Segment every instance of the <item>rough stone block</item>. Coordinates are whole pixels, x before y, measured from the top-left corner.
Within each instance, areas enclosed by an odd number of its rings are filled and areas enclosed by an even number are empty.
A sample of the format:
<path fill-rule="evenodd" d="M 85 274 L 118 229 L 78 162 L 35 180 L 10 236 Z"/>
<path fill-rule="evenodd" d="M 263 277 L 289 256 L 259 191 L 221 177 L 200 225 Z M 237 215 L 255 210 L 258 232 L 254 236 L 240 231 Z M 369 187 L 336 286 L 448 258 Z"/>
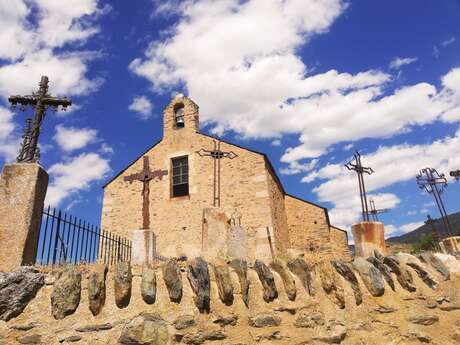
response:
<path fill-rule="evenodd" d="M 384 237 L 384 227 L 383 223 L 379 222 L 360 222 L 352 226 L 352 230 L 353 236 L 355 243 L 355 255 L 361 257 L 366 257 L 373 256 L 374 249 L 384 254 L 387 254 Z"/>
<path fill-rule="evenodd" d="M 136 230 L 132 232 L 132 255 L 131 260 L 132 264 L 141 264 L 153 262 L 154 257 L 156 253 L 156 238 L 154 232 L 151 230 Z"/>
<path fill-rule="evenodd" d="M 48 175 L 44 169 L 37 164 L 27 163 L 19 164 L 8 164 L 4 166 L 0 180 L 0 271 L 11 271 L 20 266 L 34 264 L 36 255 L 36 244 L 38 237 L 40 225 L 41 213 L 43 209 L 46 192 L 48 184 Z"/>

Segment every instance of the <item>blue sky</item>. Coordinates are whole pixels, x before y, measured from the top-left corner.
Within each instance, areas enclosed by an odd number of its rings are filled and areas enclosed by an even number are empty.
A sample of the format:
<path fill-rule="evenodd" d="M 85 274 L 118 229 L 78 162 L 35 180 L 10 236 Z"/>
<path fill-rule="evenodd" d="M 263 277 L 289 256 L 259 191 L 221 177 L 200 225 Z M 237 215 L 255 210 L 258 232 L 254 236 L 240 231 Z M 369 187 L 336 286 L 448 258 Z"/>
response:
<path fill-rule="evenodd" d="M 429 215 L 438 216 L 431 197 L 416 189 L 415 176 L 422 167 L 431 166 L 445 173 L 460 166 L 460 1 L 428 1 L 253 0 L 249 1 L 225 0 L 165 1 L 145 0 L 111 2 L 100 0 L 17 0 L 0 2 L 0 166 L 16 157 L 23 121 L 31 112 L 11 111 L 5 99 L 11 94 L 27 94 L 34 90 L 42 74 L 49 75 L 51 93 L 71 97 L 75 105 L 66 113 L 48 113 L 41 138 L 42 164 L 49 172 L 51 180 L 47 201 L 78 216 L 98 224 L 101 209 L 102 185 L 161 137 L 163 108 L 177 92 L 187 94 L 199 104 L 203 131 L 268 154 L 288 192 L 329 207 L 332 222 L 346 228 L 359 219 L 359 202 L 356 177 L 342 166 L 357 148 L 362 152 L 364 163 L 373 167 L 376 172 L 365 179 L 370 193 L 379 208 L 392 208 L 382 218 L 391 236 L 412 230 Z M 459 211 L 458 198 L 460 183 L 450 182 L 444 196 L 448 212 Z"/>

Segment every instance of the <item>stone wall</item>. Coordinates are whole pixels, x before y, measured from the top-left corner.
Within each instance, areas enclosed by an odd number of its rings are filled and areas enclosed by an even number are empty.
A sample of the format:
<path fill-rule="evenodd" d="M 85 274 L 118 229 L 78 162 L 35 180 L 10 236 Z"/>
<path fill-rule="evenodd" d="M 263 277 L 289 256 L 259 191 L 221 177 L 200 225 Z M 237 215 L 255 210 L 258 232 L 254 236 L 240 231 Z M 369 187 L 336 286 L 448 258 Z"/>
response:
<path fill-rule="evenodd" d="M 228 265 L 220 262 L 214 266 L 198 261 L 168 263 L 144 271 L 135 265 L 131 271 L 127 264 L 122 264 L 109 270 L 107 275 L 102 266 L 76 267 L 39 273 L 29 269 L 23 269 L 13 274 L 0 274 L 0 327 L 0 344 L 151 344 L 155 345 L 192 344 L 240 345 L 249 344 L 273 344 L 288 345 L 335 343 L 367 345 L 432 343 L 437 344 L 457 344 L 460 338 L 459 322 L 460 312 L 460 279 L 427 252 L 424 258 L 428 263 L 424 263 L 409 255 L 372 258 L 373 264 L 361 258 L 349 265 L 342 261 L 322 262 L 316 265 L 297 259 L 285 264 L 279 261 L 270 263 L 269 268 L 259 261 L 247 271 L 248 284 L 241 285 L 242 262 L 234 262 Z M 168 282 L 172 294 L 168 293 L 165 277 Z M 206 272 L 209 272 L 210 286 L 206 279 Z M 391 266 L 397 274 L 387 272 Z M 182 284 L 181 294 L 177 293 Z M 17 313 L 12 316 L 13 308 Z"/>
<path fill-rule="evenodd" d="M 351 254 L 349 249 L 348 240 L 348 235 L 346 231 L 333 226 L 330 226 L 330 234 L 332 250 L 335 256 L 347 261 L 351 259 Z"/>
<path fill-rule="evenodd" d="M 283 253 L 290 247 L 289 234 L 284 198 L 284 192 L 276 181 L 276 177 L 270 166 L 267 164 L 266 168 L 269 194 L 270 198 L 270 205 L 272 214 L 273 228 L 277 230 L 274 232 L 276 247 L 278 251 Z"/>
<path fill-rule="evenodd" d="M 291 196 L 285 195 L 285 203 L 291 248 L 295 248 L 309 253 L 327 255 L 331 255 L 331 248 L 328 222 L 326 209 Z"/>
<path fill-rule="evenodd" d="M 150 160 L 151 169 L 162 169 L 170 171 L 170 158 L 187 155 L 189 162 L 189 196 L 171 198 L 170 175 L 159 181 L 150 181 L 150 202 L 151 228 L 155 232 L 159 254 L 166 256 L 197 255 L 202 251 L 203 209 L 213 207 L 213 160 L 208 157 L 201 157 L 195 152 L 202 148 L 213 149 L 213 139 L 198 133 L 183 135 L 179 132 L 174 136 L 165 138 L 151 150 L 146 153 Z M 221 159 L 221 209 L 230 215 L 237 209 L 242 214 L 242 223 L 248 230 L 248 240 L 251 247 L 250 253 L 255 253 L 257 231 L 266 231 L 266 227 L 272 227 L 272 220 L 264 156 L 222 142 L 221 150 L 234 152 L 239 156 L 233 160 Z M 142 156 L 122 174 L 105 187 L 102 215 L 102 228 L 130 238 L 131 232 L 141 227 L 142 197 L 142 183 L 138 182 L 129 183 L 124 181 L 123 177 L 142 170 Z"/>

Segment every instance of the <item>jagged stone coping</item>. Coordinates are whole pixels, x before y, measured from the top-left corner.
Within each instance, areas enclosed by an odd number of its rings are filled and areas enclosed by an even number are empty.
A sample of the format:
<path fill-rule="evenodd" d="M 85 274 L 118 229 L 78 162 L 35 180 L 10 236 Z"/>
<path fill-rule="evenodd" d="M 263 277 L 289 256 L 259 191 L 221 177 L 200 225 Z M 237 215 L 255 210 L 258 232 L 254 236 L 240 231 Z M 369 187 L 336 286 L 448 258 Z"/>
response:
<path fill-rule="evenodd" d="M 425 270 L 439 282 L 440 287 L 436 291 L 426 285 L 411 267 L 406 268 L 412 272 L 416 292 L 411 293 L 403 289 L 392 272 L 395 283 L 395 292 L 385 283 L 385 291 L 383 297 L 374 297 L 370 294 L 357 271 L 354 271 L 363 296 L 363 303 L 357 307 L 351 285 L 333 267 L 329 262 L 324 263 L 330 267 L 344 294 L 345 309 L 341 309 L 328 298 L 322 288 L 318 272 L 319 266 L 312 267 L 313 275 L 312 281 L 317 291 L 316 296 L 310 296 L 297 276 L 288 272 L 294 280 L 297 288 L 297 295 L 294 301 L 289 300 L 281 277 L 275 270 L 271 270 L 279 296 L 270 302 L 264 302 L 264 288 L 252 263 L 249 264 L 248 278 L 251 283 L 249 291 L 249 307 L 242 301 L 240 285 L 235 270 L 229 267 L 234 296 L 233 303 L 224 303 L 220 299 L 212 263 L 209 263 L 210 287 L 210 314 L 201 314 L 194 302 L 195 294 L 187 279 L 187 270 L 188 262 L 178 262 L 183 283 L 183 296 L 180 303 L 170 302 L 160 265 L 153 265 L 157 278 L 156 298 L 153 304 L 147 304 L 143 299 L 141 293 L 142 266 L 131 266 L 132 280 L 131 298 L 128 305 L 120 309 L 115 303 L 114 282 L 115 267 L 110 267 L 106 280 L 106 297 L 99 314 L 95 317 L 89 307 L 88 299 L 89 273 L 95 266 L 81 266 L 75 267 L 81 274 L 81 295 L 80 304 L 74 314 L 67 315 L 61 320 L 53 320 L 50 300 L 59 270 L 45 272 L 45 286 L 39 290 L 36 297 L 25 307 L 24 312 L 6 324 L 0 323 L 0 339 L 2 334 L 2 327 L 12 334 L 28 332 L 29 336 L 40 333 L 36 324 L 56 325 L 63 329 L 68 326 L 69 333 L 63 332 L 69 339 L 85 338 L 87 333 L 108 332 L 114 328 L 119 338 L 122 327 L 142 311 L 157 312 L 161 318 L 158 322 L 148 321 L 163 325 L 165 319 L 170 326 L 180 315 L 191 315 L 195 322 L 191 328 L 180 332 L 204 332 L 205 327 L 224 327 L 224 333 L 232 334 L 231 327 L 238 327 L 243 324 L 250 329 L 249 319 L 262 315 L 262 320 L 271 320 L 270 316 L 276 316 L 275 320 L 281 319 L 281 325 L 276 327 L 277 321 L 270 327 L 271 333 L 258 334 L 259 340 L 276 340 L 288 344 L 292 336 L 282 331 L 288 326 L 295 327 L 296 318 L 309 314 L 300 312 L 305 310 L 317 313 L 314 319 L 298 320 L 297 325 L 311 325 L 322 328 L 325 333 L 321 336 L 327 338 L 327 332 L 337 332 L 337 339 L 343 338 L 343 325 L 348 314 L 355 315 L 364 312 L 368 313 L 391 314 L 401 309 L 400 303 L 413 304 L 417 301 L 425 303 L 445 312 L 456 312 L 460 307 L 457 303 L 459 280 L 456 276 L 457 289 L 452 290 L 453 282 L 444 282 L 439 272 L 426 264 L 422 264 Z M 222 333 L 210 333 L 191 334 L 184 341 L 212 341 L 211 337 L 222 339 Z M 439 292 L 447 283 L 449 287 L 447 299 L 452 303 L 445 302 L 444 292 Z M 437 322 L 435 316 L 426 321 L 413 318 L 416 322 Z M 86 332 L 76 331 L 76 324 Z M 157 316 L 148 316 L 147 319 L 157 320 Z M 232 335 L 232 344 L 237 343 Z M 43 343 L 46 336 L 41 334 Z M 265 266 L 271 267 L 268 261 Z"/>

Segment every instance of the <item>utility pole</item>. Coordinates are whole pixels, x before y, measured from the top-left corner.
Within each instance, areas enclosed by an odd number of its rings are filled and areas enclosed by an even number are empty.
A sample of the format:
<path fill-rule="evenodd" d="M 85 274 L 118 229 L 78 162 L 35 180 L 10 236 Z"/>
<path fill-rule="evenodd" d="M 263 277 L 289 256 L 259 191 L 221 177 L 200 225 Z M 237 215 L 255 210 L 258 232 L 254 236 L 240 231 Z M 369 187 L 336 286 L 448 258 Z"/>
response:
<path fill-rule="evenodd" d="M 61 98 L 54 97 L 48 94 L 48 77 L 42 76 L 39 84 L 39 88 L 38 92 L 33 92 L 32 95 L 20 96 L 21 95 L 10 96 L 8 99 L 14 109 L 20 103 L 20 110 L 25 111 L 28 105 L 36 109 L 33 121 L 29 117 L 26 121 L 26 126 L 23 137 L 23 141 L 21 147 L 20 152 L 17 158 L 17 163 L 33 163 L 39 160 L 38 140 L 40 133 L 40 129 L 48 107 L 50 107 L 56 112 L 61 105 L 64 111 L 65 109 L 72 104 L 71 100 L 65 97 Z"/>
<path fill-rule="evenodd" d="M 356 172 L 358 176 L 359 188 L 361 203 L 362 209 L 362 213 L 363 221 L 369 221 L 369 212 L 365 187 L 363 173 L 370 175 L 375 172 L 372 168 L 368 167 L 363 167 L 361 161 L 361 155 L 357 150 L 354 155 L 354 163 L 353 160 L 349 162 L 344 166 L 349 170 L 352 170 Z"/>
<path fill-rule="evenodd" d="M 434 197 L 443 221 L 448 236 L 452 236 L 452 231 L 444 204 L 442 200 L 441 195 L 447 186 L 447 180 L 444 174 L 440 174 L 433 168 L 425 168 L 419 171 L 421 172 L 416 176 L 416 181 L 420 189 L 425 190 L 428 194 L 432 194 Z"/>

